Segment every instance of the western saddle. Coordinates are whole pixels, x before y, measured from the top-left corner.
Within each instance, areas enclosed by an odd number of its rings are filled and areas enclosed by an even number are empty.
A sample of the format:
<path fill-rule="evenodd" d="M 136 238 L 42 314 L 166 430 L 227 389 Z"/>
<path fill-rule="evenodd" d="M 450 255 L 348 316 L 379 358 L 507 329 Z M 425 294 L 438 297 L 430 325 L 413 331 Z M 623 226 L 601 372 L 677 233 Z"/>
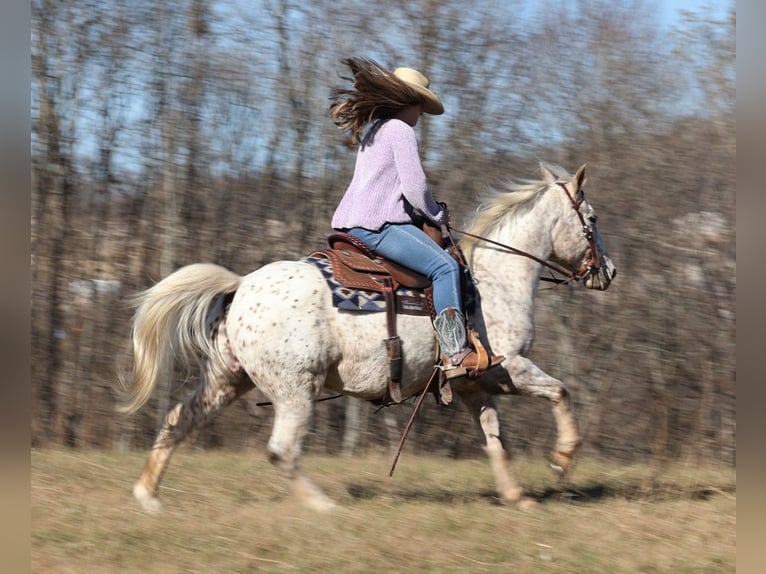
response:
<path fill-rule="evenodd" d="M 402 370 L 401 342 L 396 330 L 396 314 L 427 315 L 433 321 L 436 315 L 432 294 L 432 285 L 430 279 L 410 269 L 376 255 L 361 241 L 352 235 L 344 232 L 335 232 L 328 236 L 329 248 L 313 252 L 309 256 L 327 258 L 331 262 L 335 279 L 346 288 L 364 290 L 381 294 L 385 302 L 388 336 L 384 341 L 389 361 L 388 392 L 383 404 L 402 402 L 401 386 Z M 444 373 L 440 371 L 438 390 L 434 389 L 437 402 L 448 405 L 452 400 L 452 391 Z M 478 350 L 484 351 L 477 332 L 469 325 L 467 330 L 470 343 Z M 444 242 L 441 231 L 424 225 L 424 230 L 444 248 Z M 401 287 L 423 292 L 424 297 L 399 296 L 396 291 Z M 455 249 L 451 249 L 453 256 L 463 266 L 462 257 Z"/>

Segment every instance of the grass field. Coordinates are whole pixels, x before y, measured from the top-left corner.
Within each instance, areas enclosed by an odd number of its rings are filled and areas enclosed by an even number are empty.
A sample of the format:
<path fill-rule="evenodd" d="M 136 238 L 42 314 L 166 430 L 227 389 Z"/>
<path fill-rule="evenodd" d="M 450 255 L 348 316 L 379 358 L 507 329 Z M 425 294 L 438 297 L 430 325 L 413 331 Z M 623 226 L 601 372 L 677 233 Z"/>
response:
<path fill-rule="evenodd" d="M 31 453 L 32 573 L 225 573 L 280 572 L 375 573 L 379 572 L 576 573 L 730 573 L 736 570 L 736 478 L 734 470 L 676 465 L 655 474 L 647 468 L 580 460 L 566 482 L 559 484 L 542 460 L 514 460 L 517 477 L 540 505 L 532 513 L 501 505 L 495 496 L 490 471 L 486 460 L 454 460 L 403 453 L 393 478 L 388 478 L 389 456 L 357 459 L 307 456 L 303 465 L 319 485 L 343 507 L 332 514 L 318 514 L 301 507 L 288 496 L 286 486 L 262 453 L 200 452 L 182 448 L 171 463 L 160 492 L 165 508 L 158 516 L 145 515 L 131 497 L 131 489 L 147 454 L 39 450 Z"/>

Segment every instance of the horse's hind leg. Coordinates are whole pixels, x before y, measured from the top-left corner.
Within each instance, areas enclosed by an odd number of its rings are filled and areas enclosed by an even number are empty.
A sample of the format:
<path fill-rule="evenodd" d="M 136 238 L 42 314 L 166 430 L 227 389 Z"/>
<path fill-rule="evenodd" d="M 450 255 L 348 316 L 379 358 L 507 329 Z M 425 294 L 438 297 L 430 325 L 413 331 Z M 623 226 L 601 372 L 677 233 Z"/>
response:
<path fill-rule="evenodd" d="M 507 504 L 519 503 L 519 507 L 526 510 L 535 506 L 536 502 L 532 499 L 523 495 L 523 489 L 512 474 L 509 463 L 509 454 L 503 441 L 498 415 L 494 400 L 490 395 L 481 390 L 456 391 L 485 436 L 485 451 L 488 455 L 498 491 L 503 501 Z"/>
<path fill-rule="evenodd" d="M 275 400 L 274 405 L 275 415 L 272 432 L 268 445 L 269 460 L 288 479 L 292 493 L 296 495 L 307 506 L 316 510 L 323 511 L 331 510 L 336 507 L 335 503 L 329 498 L 303 473 L 299 463 L 303 442 L 312 415 L 313 403 L 313 397 L 293 397 L 289 399 Z"/>
<path fill-rule="evenodd" d="M 157 512 L 162 508 L 158 496 L 159 485 L 172 455 L 177 447 L 193 430 L 215 413 L 232 402 L 236 398 L 253 388 L 252 382 L 246 378 L 234 379 L 220 375 L 214 377 L 208 369 L 197 388 L 185 401 L 177 403 L 167 414 L 140 476 L 133 489 L 134 496 L 147 512 Z"/>

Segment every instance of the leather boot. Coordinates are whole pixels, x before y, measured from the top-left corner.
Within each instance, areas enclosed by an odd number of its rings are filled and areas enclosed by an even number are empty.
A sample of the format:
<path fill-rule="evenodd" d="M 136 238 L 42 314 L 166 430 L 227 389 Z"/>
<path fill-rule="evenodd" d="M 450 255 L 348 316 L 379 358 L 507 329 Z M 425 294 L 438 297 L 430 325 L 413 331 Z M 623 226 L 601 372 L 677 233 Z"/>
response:
<path fill-rule="evenodd" d="M 439 313 L 434 322 L 434 326 L 443 353 L 440 367 L 448 380 L 462 376 L 477 377 L 484 373 L 488 369 L 500 365 L 506 357 L 495 355 L 489 356 L 486 351 L 478 340 L 476 348 L 471 348 L 468 344 L 464 319 L 460 311 L 451 307 Z"/>

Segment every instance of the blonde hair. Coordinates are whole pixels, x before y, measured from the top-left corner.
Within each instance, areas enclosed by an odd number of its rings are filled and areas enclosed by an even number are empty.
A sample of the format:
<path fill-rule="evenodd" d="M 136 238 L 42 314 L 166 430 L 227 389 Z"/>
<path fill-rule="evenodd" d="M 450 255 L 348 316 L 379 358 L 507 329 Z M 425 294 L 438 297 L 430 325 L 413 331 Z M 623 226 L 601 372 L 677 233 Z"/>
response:
<path fill-rule="evenodd" d="M 367 123 L 379 118 L 387 118 L 402 109 L 413 104 L 424 102 L 423 96 L 403 81 L 371 59 L 353 57 L 342 60 L 350 69 L 353 77 L 342 77 L 354 83 L 352 89 L 336 89 L 333 94 L 330 109 L 334 123 L 342 131 L 350 132 L 352 145 L 356 145 L 361 141 L 363 128 Z"/>

